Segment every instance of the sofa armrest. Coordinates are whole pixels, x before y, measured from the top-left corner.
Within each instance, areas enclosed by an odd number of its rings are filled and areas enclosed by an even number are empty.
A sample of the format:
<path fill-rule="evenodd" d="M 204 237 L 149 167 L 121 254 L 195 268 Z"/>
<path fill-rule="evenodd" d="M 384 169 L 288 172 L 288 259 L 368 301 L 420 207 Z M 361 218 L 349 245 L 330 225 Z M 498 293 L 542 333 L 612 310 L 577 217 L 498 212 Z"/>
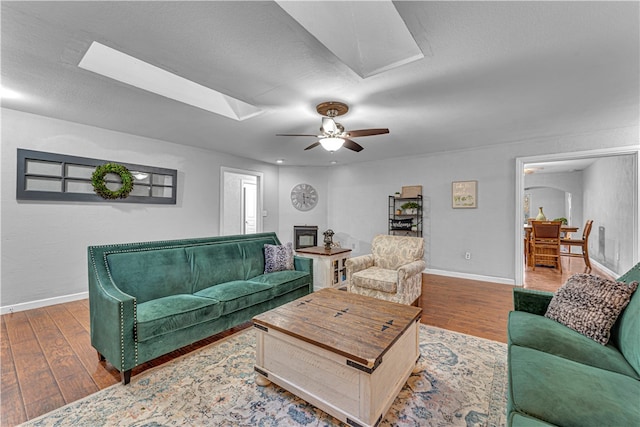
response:
<path fill-rule="evenodd" d="M 550 292 L 514 287 L 513 292 L 514 310 L 519 311 L 525 311 L 533 314 L 544 315 L 551 300 L 554 294 Z"/>
<path fill-rule="evenodd" d="M 312 274 L 313 272 L 313 259 L 311 258 L 304 257 L 298 256 L 294 256 L 294 266 L 295 270 L 300 271 L 304 271 Z"/>
<path fill-rule="evenodd" d="M 310 277 L 309 286 L 309 293 L 312 293 L 314 289 L 313 286 L 314 282 L 313 271 L 313 259 L 305 257 L 298 256 L 294 256 L 294 267 L 296 271 L 303 271 L 309 273 Z"/>
<path fill-rule="evenodd" d="M 373 267 L 374 261 L 373 254 L 368 254 L 347 259 L 345 264 L 347 271 L 347 277 L 350 277 L 350 275 L 359 271 L 364 270 L 368 268 Z"/>
<path fill-rule="evenodd" d="M 628 271 L 617 279 L 617 281 L 628 283 L 630 283 L 634 281 L 639 281 L 640 283 L 640 263 L 638 263 Z"/>
<path fill-rule="evenodd" d="M 426 262 L 423 260 L 418 260 L 407 264 L 403 265 L 398 268 L 398 282 L 404 282 L 406 279 L 418 274 L 422 273 L 426 267 Z"/>
<path fill-rule="evenodd" d="M 122 372 L 137 366 L 137 338 L 135 333 L 137 312 L 136 298 L 123 292 L 116 286 L 111 278 L 106 265 L 106 260 L 98 250 L 94 251 L 91 246 L 88 250 L 88 284 L 90 311 L 90 334 L 92 346 L 117 369 Z"/>

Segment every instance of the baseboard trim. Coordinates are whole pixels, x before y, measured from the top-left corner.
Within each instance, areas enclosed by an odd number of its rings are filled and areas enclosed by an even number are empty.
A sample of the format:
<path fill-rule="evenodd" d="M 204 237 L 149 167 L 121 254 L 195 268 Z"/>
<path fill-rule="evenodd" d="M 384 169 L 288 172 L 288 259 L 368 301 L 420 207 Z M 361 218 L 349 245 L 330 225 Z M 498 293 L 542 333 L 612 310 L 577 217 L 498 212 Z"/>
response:
<path fill-rule="evenodd" d="M 28 302 L 4 306 L 0 307 L 0 314 L 5 314 L 33 309 L 53 305 L 74 301 L 88 298 L 88 291 L 79 293 L 44 299 Z"/>
<path fill-rule="evenodd" d="M 590 257 L 589 259 L 591 264 L 596 267 L 603 272 L 614 278 L 618 278 L 621 274 L 617 273 L 606 267 L 597 261 Z"/>
<path fill-rule="evenodd" d="M 426 268 L 423 273 L 438 275 L 442 276 L 451 277 L 474 280 L 502 284 L 512 286 L 515 284 L 515 280 L 505 278 L 490 276 L 479 275 L 466 273 L 457 272 L 441 270 Z"/>

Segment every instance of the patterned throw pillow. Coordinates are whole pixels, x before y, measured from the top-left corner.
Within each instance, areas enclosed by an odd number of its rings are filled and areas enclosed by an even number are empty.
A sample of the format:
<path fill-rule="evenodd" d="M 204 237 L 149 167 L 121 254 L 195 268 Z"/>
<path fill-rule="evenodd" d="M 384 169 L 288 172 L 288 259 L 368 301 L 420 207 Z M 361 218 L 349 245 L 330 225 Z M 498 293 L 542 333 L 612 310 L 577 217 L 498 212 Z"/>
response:
<path fill-rule="evenodd" d="M 287 270 L 294 270 L 293 250 L 293 246 L 291 242 L 284 245 L 274 245 L 266 244 L 264 245 L 265 259 L 265 273 Z"/>
<path fill-rule="evenodd" d="M 547 309 L 545 316 L 558 322 L 604 345 L 609 341 L 611 329 L 620 314 L 629 302 L 631 296 L 638 286 L 638 282 L 625 283 L 601 278 L 597 276 L 586 274 L 574 274 L 567 281 L 554 295 Z"/>

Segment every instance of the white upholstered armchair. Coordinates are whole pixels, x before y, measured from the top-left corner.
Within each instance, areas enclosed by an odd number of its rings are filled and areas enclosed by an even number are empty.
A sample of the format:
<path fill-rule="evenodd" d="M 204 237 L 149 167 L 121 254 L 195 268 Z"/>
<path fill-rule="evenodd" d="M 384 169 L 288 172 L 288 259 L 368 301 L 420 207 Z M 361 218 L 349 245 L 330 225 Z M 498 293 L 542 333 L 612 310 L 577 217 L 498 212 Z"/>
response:
<path fill-rule="evenodd" d="M 422 288 L 422 273 L 426 266 L 424 259 L 424 239 L 419 237 L 376 235 L 372 243 L 372 253 L 348 259 L 346 263 L 348 287 L 348 291 L 357 294 L 370 296 L 398 303 L 419 305 Z"/>

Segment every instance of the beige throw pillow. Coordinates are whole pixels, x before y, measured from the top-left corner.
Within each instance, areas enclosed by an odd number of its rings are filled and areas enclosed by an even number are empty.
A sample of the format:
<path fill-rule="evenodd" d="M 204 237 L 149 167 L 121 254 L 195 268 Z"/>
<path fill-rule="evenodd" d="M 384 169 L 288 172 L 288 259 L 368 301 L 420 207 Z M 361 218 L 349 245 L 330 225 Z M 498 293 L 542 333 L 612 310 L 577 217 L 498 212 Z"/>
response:
<path fill-rule="evenodd" d="M 631 296 L 638 286 L 638 282 L 625 283 L 606 279 L 597 276 L 586 274 L 575 274 L 569 278 L 565 284 L 555 293 L 548 307 L 545 316 L 558 322 L 604 345 L 608 343 L 611 329 L 618 317 L 629 301 Z"/>

